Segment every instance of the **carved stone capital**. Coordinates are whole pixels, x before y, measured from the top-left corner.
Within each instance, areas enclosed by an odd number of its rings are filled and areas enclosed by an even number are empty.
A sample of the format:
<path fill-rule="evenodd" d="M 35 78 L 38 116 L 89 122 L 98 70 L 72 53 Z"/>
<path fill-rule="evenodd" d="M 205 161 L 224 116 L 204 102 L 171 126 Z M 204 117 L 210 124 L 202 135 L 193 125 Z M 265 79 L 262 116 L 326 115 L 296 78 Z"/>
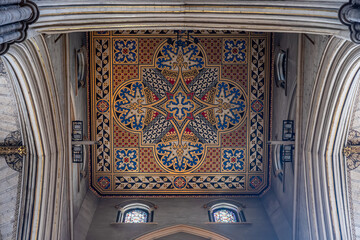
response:
<path fill-rule="evenodd" d="M 9 48 L 11 44 L 24 41 L 26 38 L 26 34 L 29 24 L 33 23 L 38 19 L 39 15 L 39 11 L 36 4 L 29 0 L 4 0 L 0 2 L 0 55 L 5 54 Z"/>
<path fill-rule="evenodd" d="M 345 25 L 349 27 L 350 33 L 350 37 L 353 42 L 360 44 L 360 0 L 354 0 L 348 3 L 344 4 L 340 9 L 339 12 L 339 18 L 341 22 Z"/>

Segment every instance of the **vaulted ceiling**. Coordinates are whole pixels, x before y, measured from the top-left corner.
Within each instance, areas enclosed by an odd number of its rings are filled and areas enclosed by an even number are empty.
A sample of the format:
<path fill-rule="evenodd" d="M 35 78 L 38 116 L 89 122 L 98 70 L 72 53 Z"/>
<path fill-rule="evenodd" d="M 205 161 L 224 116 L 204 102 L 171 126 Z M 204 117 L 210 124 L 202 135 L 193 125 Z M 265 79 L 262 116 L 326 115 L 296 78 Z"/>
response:
<path fill-rule="evenodd" d="M 266 142 L 269 130 L 270 88 L 270 34 L 235 31 L 194 31 L 188 37 L 188 32 L 160 31 L 106 31 L 90 33 L 90 73 L 91 137 L 101 143 L 92 152 L 91 175 L 91 185 L 101 196 L 148 194 L 225 194 L 258 195 L 268 187 L 269 169 Z"/>

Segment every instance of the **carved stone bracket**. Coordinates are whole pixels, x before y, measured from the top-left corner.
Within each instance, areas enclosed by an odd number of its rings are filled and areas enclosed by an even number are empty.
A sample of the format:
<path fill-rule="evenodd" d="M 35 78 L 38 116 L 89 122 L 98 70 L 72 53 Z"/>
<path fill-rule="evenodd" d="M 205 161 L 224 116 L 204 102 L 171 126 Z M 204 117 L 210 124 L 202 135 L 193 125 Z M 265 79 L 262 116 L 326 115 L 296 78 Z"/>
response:
<path fill-rule="evenodd" d="M 34 23 L 38 19 L 39 15 L 39 11 L 36 4 L 29 0 L 2 0 L 0 3 L 0 55 L 5 54 L 12 43 L 21 42 L 26 39 L 26 32 L 28 28 L 28 25 Z"/>
<path fill-rule="evenodd" d="M 9 134 L 5 139 L 4 143 L 0 145 L 0 155 L 1 155 L 5 156 L 5 160 L 8 166 L 14 170 L 20 172 L 22 171 L 23 162 L 23 158 L 26 154 L 26 147 L 22 145 L 21 135 L 19 131 L 14 131 Z"/>
<path fill-rule="evenodd" d="M 345 155 L 346 159 L 347 166 L 349 170 L 353 170 L 359 166 L 360 164 L 360 132 L 352 129 L 349 132 L 347 144 L 343 149 L 343 154 Z"/>
<path fill-rule="evenodd" d="M 0 146 L 0 155 L 9 155 L 13 154 L 26 155 L 26 150 L 25 146 Z"/>
<path fill-rule="evenodd" d="M 345 25 L 349 27 L 351 40 L 356 43 L 360 44 L 360 0 L 355 0 L 351 1 L 350 2 L 345 4 L 340 8 L 339 13 L 339 18 L 341 22 Z"/>

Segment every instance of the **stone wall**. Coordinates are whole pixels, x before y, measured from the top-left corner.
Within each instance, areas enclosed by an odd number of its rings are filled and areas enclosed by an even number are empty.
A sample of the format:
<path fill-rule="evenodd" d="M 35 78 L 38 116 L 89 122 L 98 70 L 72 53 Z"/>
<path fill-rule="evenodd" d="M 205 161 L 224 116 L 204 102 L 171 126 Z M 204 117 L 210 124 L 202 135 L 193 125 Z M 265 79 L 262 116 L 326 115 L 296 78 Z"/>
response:
<path fill-rule="evenodd" d="M 0 158 L 0 239 L 7 240 L 14 239 L 15 236 L 17 219 L 19 192 L 19 187 L 21 183 L 21 173 L 15 171 L 8 166 L 3 155 Z M 2 62 L 0 60 L 0 142 L 3 142 L 9 133 L 20 129 L 20 124 L 18 119 L 18 115 L 16 103 L 16 99 L 14 95 L 11 83 L 6 73 Z"/>
<path fill-rule="evenodd" d="M 86 239 L 89 240 L 96 240 L 106 238 L 106 240 L 119 239 L 130 240 L 152 231 L 179 224 L 189 225 L 209 230 L 220 234 L 231 239 L 239 240 L 244 239 L 248 240 L 265 239 L 272 240 L 277 238 L 272 226 L 262 205 L 261 201 L 257 198 L 242 198 L 234 199 L 246 205 L 244 212 L 247 222 L 246 224 L 213 224 L 209 223 L 208 211 L 203 206 L 215 198 L 151 198 L 147 200 L 158 206 L 154 213 L 154 222 L 146 224 L 132 224 L 116 223 L 117 209 L 113 207 L 129 199 L 101 199 L 98 205 Z"/>

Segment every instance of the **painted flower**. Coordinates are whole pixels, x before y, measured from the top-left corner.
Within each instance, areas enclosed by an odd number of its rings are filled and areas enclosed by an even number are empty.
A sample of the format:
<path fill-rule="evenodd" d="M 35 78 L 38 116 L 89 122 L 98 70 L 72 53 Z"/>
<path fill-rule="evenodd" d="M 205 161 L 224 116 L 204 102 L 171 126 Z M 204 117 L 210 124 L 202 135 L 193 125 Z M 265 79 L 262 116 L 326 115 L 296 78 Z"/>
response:
<path fill-rule="evenodd" d="M 225 43 L 225 53 L 224 60 L 227 62 L 245 62 L 246 52 L 245 51 L 246 44 L 245 40 L 226 40 Z"/>
<path fill-rule="evenodd" d="M 137 42 L 134 40 L 121 40 L 119 41 L 115 41 L 114 43 L 114 47 L 115 55 L 114 57 L 116 62 L 120 62 L 135 63 L 137 62 Z"/>
<path fill-rule="evenodd" d="M 132 171 L 137 170 L 138 163 L 137 162 L 137 154 L 136 150 L 116 150 L 116 170 L 123 171 Z"/>
<path fill-rule="evenodd" d="M 237 149 L 235 150 L 224 150 L 223 156 L 224 160 L 223 158 L 222 168 L 226 171 L 239 171 L 244 170 L 244 150 L 242 149 Z"/>

